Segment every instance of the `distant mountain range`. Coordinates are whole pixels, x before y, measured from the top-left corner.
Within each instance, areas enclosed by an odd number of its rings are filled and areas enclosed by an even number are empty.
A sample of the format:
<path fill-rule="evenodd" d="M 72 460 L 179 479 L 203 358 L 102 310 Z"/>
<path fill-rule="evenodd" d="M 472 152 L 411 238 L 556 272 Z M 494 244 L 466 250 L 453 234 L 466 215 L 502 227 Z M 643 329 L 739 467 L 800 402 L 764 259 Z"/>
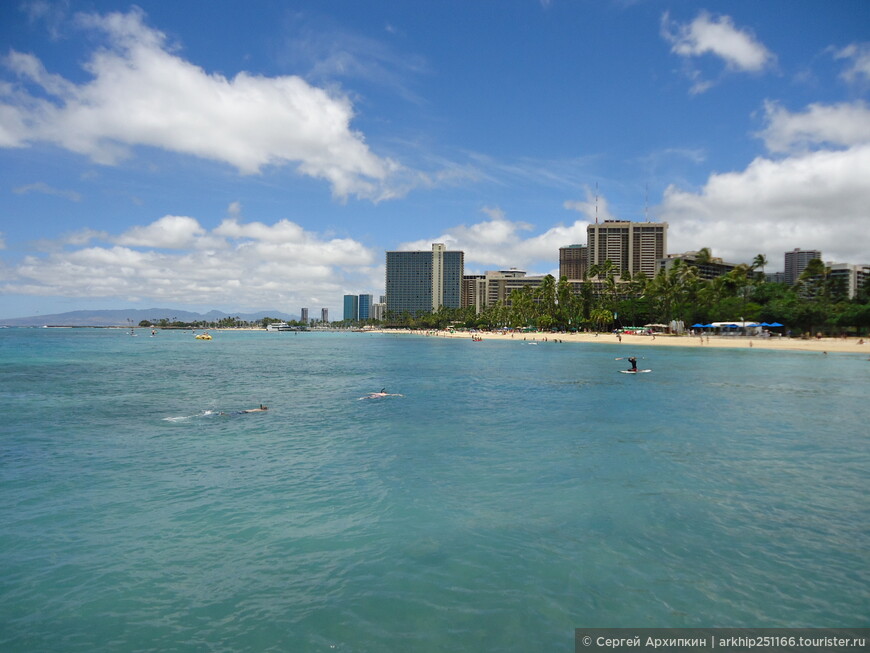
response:
<path fill-rule="evenodd" d="M 269 317 L 287 321 L 298 320 L 298 316 L 294 316 L 277 311 L 266 311 L 254 313 L 226 313 L 214 310 L 204 314 L 174 309 L 152 308 L 146 309 L 97 310 L 92 311 L 82 310 L 57 314 L 15 318 L 0 319 L 0 325 L 11 326 L 73 326 L 84 327 L 129 326 L 131 322 L 135 325 L 144 320 L 155 321 L 165 318 L 170 321 L 193 322 L 201 321 L 212 322 L 228 317 L 238 317 L 239 320 L 253 322 Z"/>

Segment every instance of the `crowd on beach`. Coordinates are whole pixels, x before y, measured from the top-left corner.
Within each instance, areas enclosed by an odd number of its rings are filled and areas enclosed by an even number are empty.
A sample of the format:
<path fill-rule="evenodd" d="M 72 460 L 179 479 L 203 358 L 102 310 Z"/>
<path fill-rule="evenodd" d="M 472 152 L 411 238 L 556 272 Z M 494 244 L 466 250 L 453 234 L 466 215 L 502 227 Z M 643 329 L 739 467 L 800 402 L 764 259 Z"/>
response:
<path fill-rule="evenodd" d="M 748 348 L 826 352 L 862 353 L 870 350 L 863 338 L 851 337 L 816 337 L 797 338 L 780 335 L 750 336 L 695 334 L 676 335 L 657 332 L 616 331 L 608 333 L 590 332 L 553 332 L 506 329 L 491 331 L 458 329 L 428 330 L 394 329 L 376 329 L 381 333 L 414 334 L 432 337 L 469 338 L 476 342 L 492 339 L 502 340 L 509 339 L 532 342 L 575 343 L 606 343 L 623 345 L 734 348 Z"/>

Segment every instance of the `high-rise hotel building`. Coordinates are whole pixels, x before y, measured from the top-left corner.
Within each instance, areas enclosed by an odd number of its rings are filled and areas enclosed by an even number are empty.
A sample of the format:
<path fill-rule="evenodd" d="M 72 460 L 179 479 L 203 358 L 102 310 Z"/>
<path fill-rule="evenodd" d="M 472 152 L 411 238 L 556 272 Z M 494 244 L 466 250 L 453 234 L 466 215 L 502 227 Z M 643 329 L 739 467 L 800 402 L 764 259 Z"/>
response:
<path fill-rule="evenodd" d="M 785 282 L 791 285 L 795 284 L 811 259 L 821 259 L 822 255 L 821 251 L 815 250 L 801 250 L 797 248 L 790 252 L 786 252 L 784 256 Z"/>
<path fill-rule="evenodd" d="M 588 249 L 586 245 L 573 244 L 559 249 L 559 277 L 566 277 L 570 280 L 576 280 L 585 279 L 588 267 Z"/>
<path fill-rule="evenodd" d="M 460 308 L 462 283 L 464 268 L 464 251 L 448 251 L 444 244 L 434 243 L 431 251 L 386 251 L 386 313 L 397 315 L 407 312 L 413 315 L 435 311 L 440 307 Z"/>
<path fill-rule="evenodd" d="M 627 271 L 633 275 L 641 271 L 649 278 L 653 278 L 657 271 L 657 259 L 666 258 L 668 222 L 636 222 L 613 220 L 606 220 L 601 223 L 590 224 L 587 229 L 588 266 L 601 265 L 607 260 L 611 261 L 618 277 Z"/>

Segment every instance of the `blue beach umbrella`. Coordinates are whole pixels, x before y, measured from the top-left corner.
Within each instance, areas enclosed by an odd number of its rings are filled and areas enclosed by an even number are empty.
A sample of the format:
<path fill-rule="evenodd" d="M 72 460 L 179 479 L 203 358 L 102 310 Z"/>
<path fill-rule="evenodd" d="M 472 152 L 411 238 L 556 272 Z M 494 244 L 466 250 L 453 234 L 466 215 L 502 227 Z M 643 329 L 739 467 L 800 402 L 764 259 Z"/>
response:
<path fill-rule="evenodd" d="M 772 327 L 780 327 L 784 326 L 783 324 L 776 322 L 772 323 L 771 323 L 767 326 Z"/>
<path fill-rule="evenodd" d="M 692 325 L 692 328 L 705 328 L 705 325 L 698 323 Z"/>

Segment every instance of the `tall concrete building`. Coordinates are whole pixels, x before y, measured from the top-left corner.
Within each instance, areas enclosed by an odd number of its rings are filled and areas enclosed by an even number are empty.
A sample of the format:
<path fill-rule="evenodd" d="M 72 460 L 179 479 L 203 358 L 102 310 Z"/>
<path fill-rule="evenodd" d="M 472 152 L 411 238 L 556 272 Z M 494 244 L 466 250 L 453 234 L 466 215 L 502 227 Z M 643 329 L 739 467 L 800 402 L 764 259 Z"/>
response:
<path fill-rule="evenodd" d="M 801 250 L 796 247 L 793 251 L 785 253 L 785 260 L 784 264 L 785 276 L 785 282 L 792 285 L 797 282 L 801 274 L 806 267 L 810 260 L 823 258 L 821 251 L 815 250 Z"/>
<path fill-rule="evenodd" d="M 343 300 L 343 321 L 355 321 L 359 320 L 359 297 L 356 295 L 344 295 Z"/>
<path fill-rule="evenodd" d="M 618 277 L 628 270 L 632 275 L 642 271 L 647 277 L 652 278 L 656 275 L 658 259 L 665 258 L 667 251 L 667 237 L 668 223 L 656 222 L 636 222 L 613 220 L 605 220 L 604 222 L 592 224 L 587 227 L 588 267 L 602 264 L 607 260 L 611 260 Z"/>
<path fill-rule="evenodd" d="M 566 247 L 559 248 L 559 278 L 566 277 L 570 280 L 579 280 L 585 278 L 588 270 L 588 247 L 585 245 L 574 244 Z"/>
<path fill-rule="evenodd" d="M 328 312 L 328 308 L 322 308 L 321 311 L 321 322 L 325 324 L 329 322 Z"/>
<path fill-rule="evenodd" d="M 380 302 L 372 304 L 371 315 L 371 320 L 382 321 L 385 319 L 386 311 L 386 302 Z"/>
<path fill-rule="evenodd" d="M 435 311 L 441 306 L 453 308 L 461 307 L 462 283 L 464 268 L 464 253 L 460 251 L 448 251 L 444 244 L 434 243 L 431 251 L 386 251 L 386 295 L 387 313 L 398 315 L 407 312 L 413 315 Z"/>
<path fill-rule="evenodd" d="M 481 309 L 480 307 L 485 305 L 485 275 L 475 274 L 477 275 L 464 275 L 462 283 L 462 301 L 461 299 L 462 308 L 471 307 L 476 307 L 478 314 Z"/>
<path fill-rule="evenodd" d="M 307 324 L 309 320 L 308 312 L 308 308 L 301 308 L 301 311 L 300 320 L 303 324 Z"/>

